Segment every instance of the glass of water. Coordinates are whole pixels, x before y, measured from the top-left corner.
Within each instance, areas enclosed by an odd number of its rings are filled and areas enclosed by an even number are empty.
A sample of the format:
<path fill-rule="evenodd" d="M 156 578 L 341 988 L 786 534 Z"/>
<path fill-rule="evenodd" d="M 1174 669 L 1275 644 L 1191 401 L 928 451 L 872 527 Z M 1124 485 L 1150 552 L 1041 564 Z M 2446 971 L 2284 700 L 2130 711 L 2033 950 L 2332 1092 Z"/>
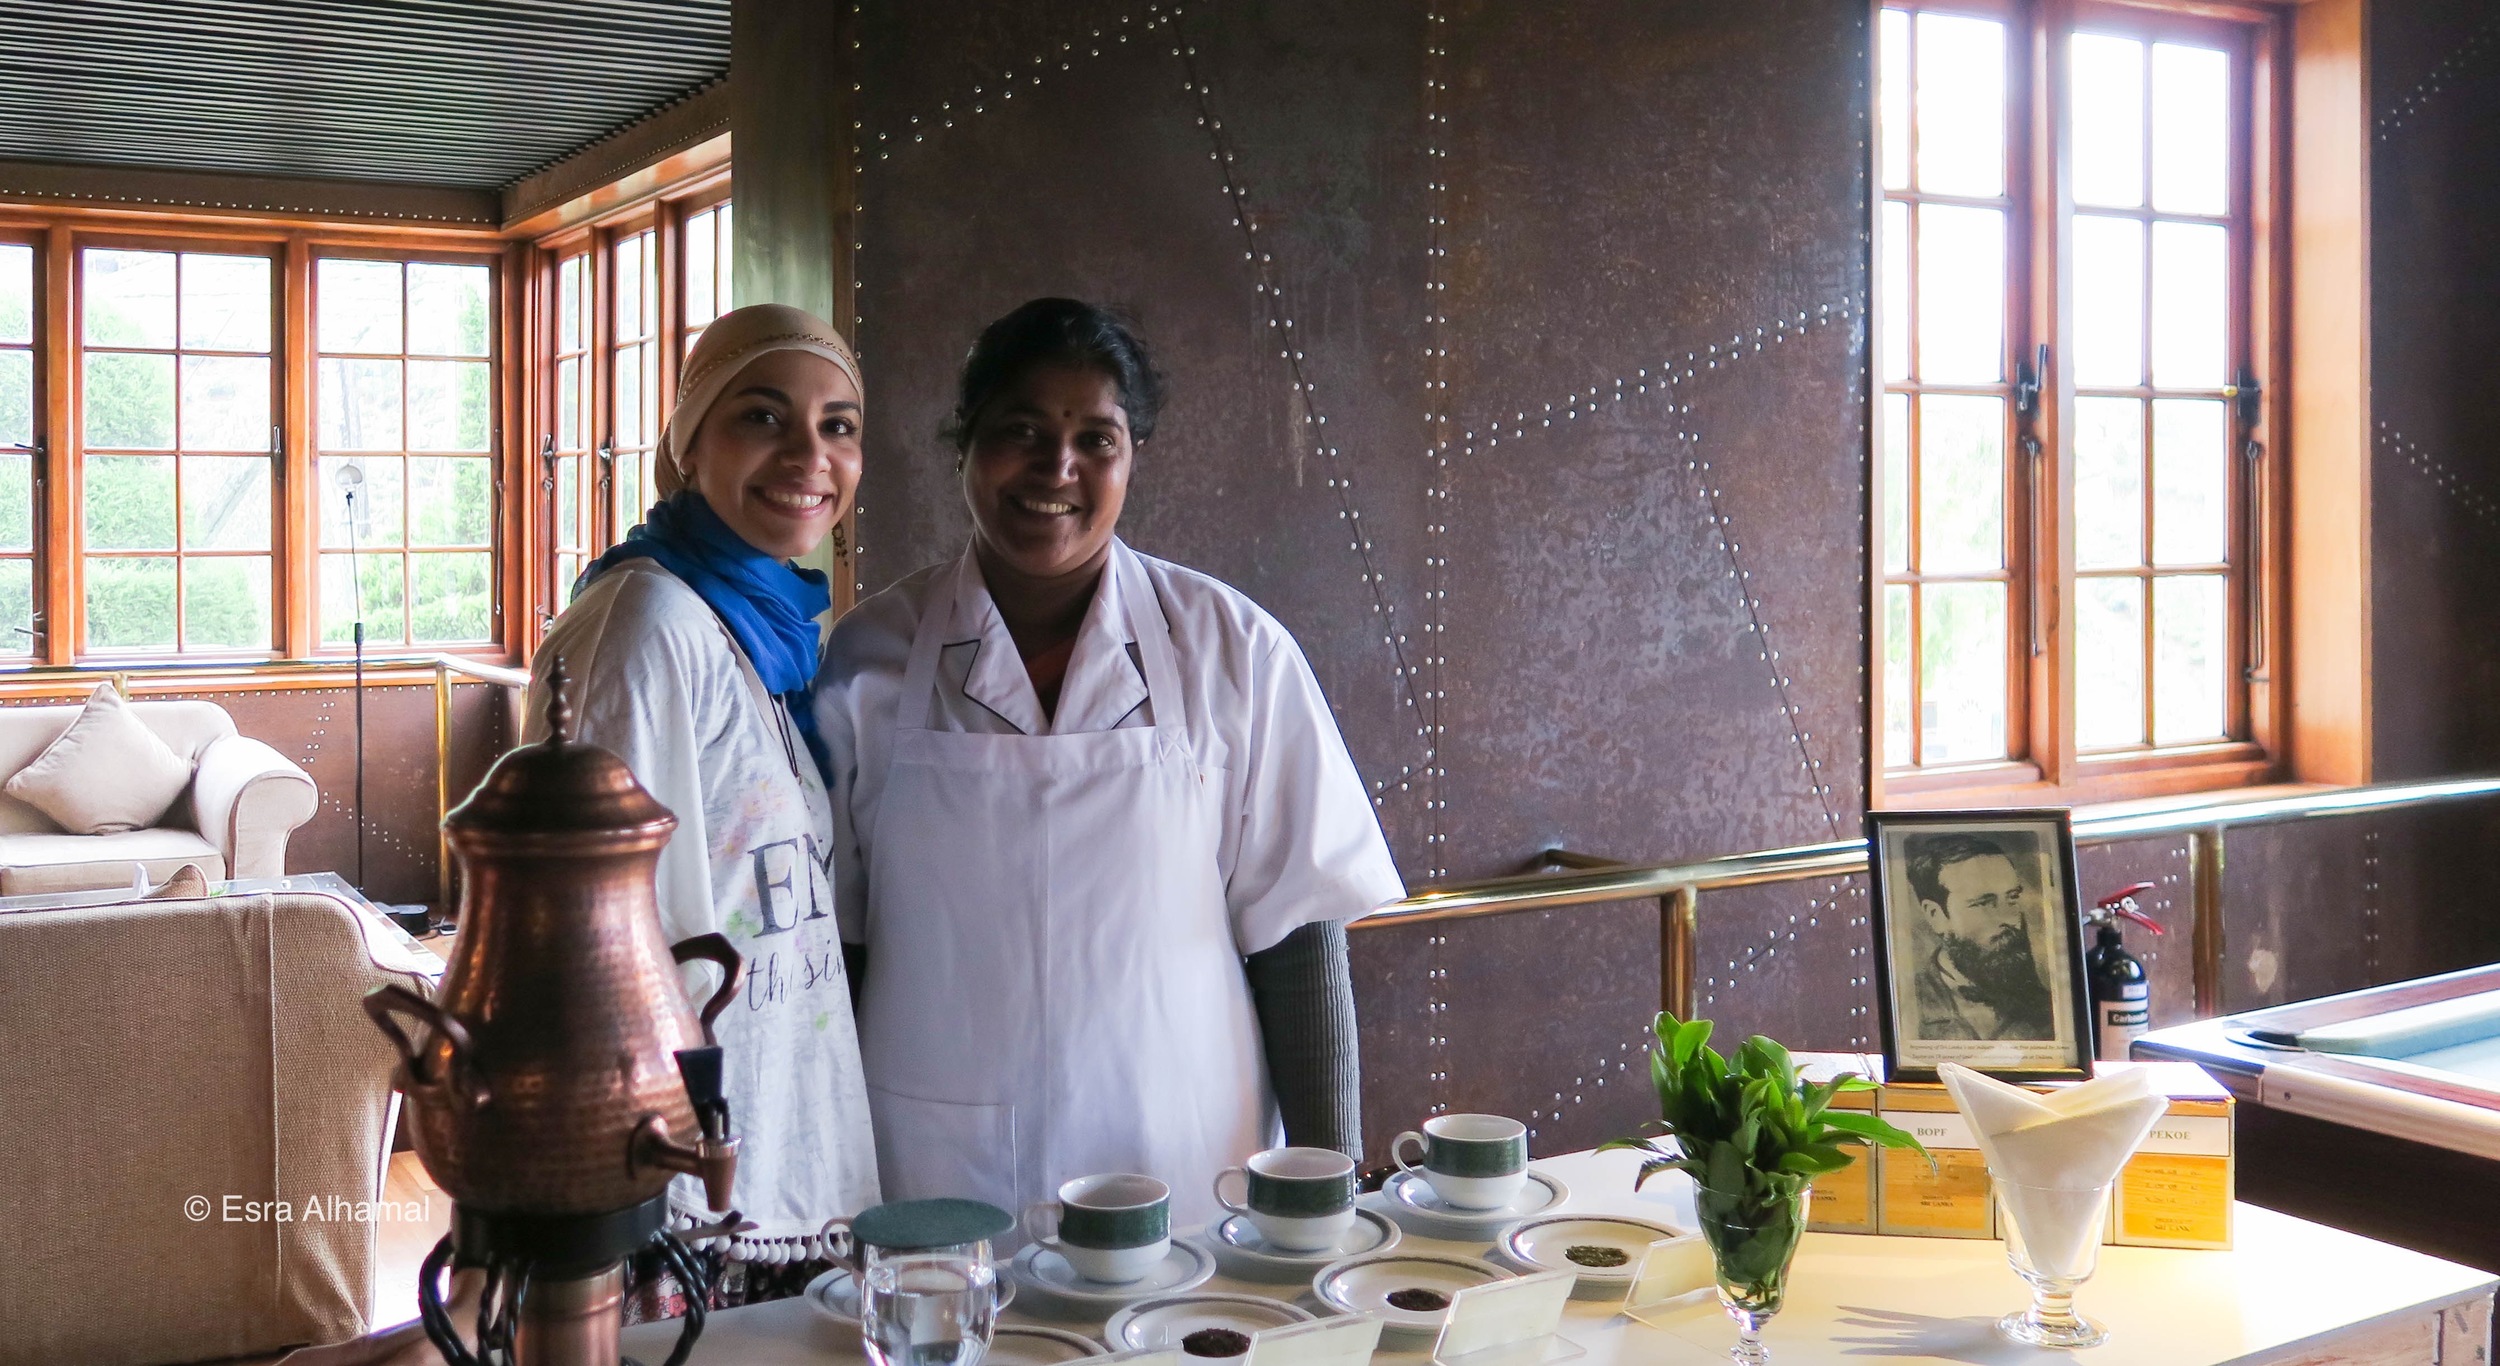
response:
<path fill-rule="evenodd" d="M 979 1366 L 993 1335 L 997 1315 L 996 1270 L 985 1258 L 934 1253 L 896 1256 L 874 1262 L 866 1269 L 860 1302 L 863 1344 L 874 1366 Z"/>

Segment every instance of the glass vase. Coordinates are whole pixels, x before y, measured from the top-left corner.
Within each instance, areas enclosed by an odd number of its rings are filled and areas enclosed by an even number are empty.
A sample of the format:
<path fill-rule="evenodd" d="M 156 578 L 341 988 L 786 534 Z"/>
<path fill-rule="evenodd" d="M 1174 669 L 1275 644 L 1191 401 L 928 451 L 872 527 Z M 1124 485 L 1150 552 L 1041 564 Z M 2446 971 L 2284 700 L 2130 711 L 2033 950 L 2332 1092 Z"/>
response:
<path fill-rule="evenodd" d="M 1764 1325 L 1783 1307 L 1789 1270 L 1806 1227 L 1810 1189 L 1802 1180 L 1773 1176 L 1763 1186 L 1723 1191 L 1697 1182 L 1695 1191 L 1699 1231 L 1712 1254 L 1719 1299 L 1738 1328 L 1738 1340 L 1730 1354 L 1731 1361 L 1757 1366 L 1771 1359 L 1760 1337 Z"/>
<path fill-rule="evenodd" d="M 2074 1311 L 2075 1290 L 2094 1273 L 2111 1192 L 2110 1184 L 2084 1189 L 2041 1188 L 1998 1180 L 1996 1190 L 2009 1260 L 2017 1275 L 2032 1289 L 2032 1303 L 2027 1309 L 2005 1315 L 1997 1322 L 1999 1333 L 2014 1341 L 2036 1347 L 2072 1349 L 2094 1347 L 2108 1340 L 2106 1328 Z"/>

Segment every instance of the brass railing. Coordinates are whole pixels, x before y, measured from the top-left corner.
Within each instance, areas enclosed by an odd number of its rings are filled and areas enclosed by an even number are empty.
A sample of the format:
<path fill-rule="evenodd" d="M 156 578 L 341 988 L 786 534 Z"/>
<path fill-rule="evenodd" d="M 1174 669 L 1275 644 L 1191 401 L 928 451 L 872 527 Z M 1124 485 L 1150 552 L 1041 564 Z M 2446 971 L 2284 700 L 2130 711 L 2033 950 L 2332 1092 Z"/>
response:
<path fill-rule="evenodd" d="M 1679 863 L 1628 865 L 1566 850 L 1550 850 L 1541 861 L 1550 869 L 1497 878 L 1429 886 L 1357 923 L 1357 928 L 1376 928 L 1588 904 L 1657 898 L 1661 906 L 1661 1006 L 1689 1019 L 1693 1003 L 1700 893 L 1704 891 L 1868 872 L 1865 840 L 1854 839 Z M 2078 844 L 2185 833 L 2189 840 L 2195 1005 L 2201 1015 L 2219 1013 L 2223 950 L 2222 906 L 2223 834 L 2238 825 L 2362 814 L 2500 794 L 2500 778 L 2313 790 L 2081 816 L 2073 824 Z"/>

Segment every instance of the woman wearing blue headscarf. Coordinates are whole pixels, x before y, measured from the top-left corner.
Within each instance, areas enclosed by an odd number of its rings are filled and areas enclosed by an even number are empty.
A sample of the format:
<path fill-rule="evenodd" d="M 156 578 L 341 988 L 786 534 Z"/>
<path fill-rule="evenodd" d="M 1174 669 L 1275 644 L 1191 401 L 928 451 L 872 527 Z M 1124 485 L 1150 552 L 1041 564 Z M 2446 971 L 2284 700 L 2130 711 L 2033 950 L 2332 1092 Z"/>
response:
<path fill-rule="evenodd" d="M 548 669 L 561 658 L 581 739 L 612 749 L 679 822 L 657 865 L 659 911 L 668 941 L 719 931 L 746 957 L 744 998 L 718 1018 L 728 1094 L 743 1142 L 736 1192 L 738 1209 L 758 1226 L 731 1243 L 730 1259 L 750 1266 L 737 1280 L 784 1281 L 823 1251 L 815 1238 L 827 1220 L 877 1202 L 877 1165 L 826 860 L 830 828 L 820 745 L 806 694 L 818 659 L 819 620 L 831 605 L 825 575 L 789 563 L 816 550 L 851 504 L 861 469 L 861 387 L 852 353 L 831 327 L 800 309 L 758 304 L 713 321 L 686 360 L 679 399 L 657 450 L 659 501 L 627 537 L 590 566 L 539 652 L 529 717 L 541 717 Z M 683 1178 L 671 1195 L 681 1222 L 703 1217 L 701 1189 Z"/>

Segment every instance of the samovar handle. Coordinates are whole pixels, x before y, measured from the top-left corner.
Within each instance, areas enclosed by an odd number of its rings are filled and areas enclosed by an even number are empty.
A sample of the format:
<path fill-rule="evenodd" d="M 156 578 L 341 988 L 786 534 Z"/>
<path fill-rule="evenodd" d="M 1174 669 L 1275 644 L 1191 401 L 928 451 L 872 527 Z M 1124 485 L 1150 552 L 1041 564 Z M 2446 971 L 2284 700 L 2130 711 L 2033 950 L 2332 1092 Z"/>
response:
<path fill-rule="evenodd" d="M 393 1019 L 395 1013 L 411 1015 L 435 1031 L 449 1046 L 452 1071 L 468 1076 L 475 1047 L 465 1027 L 441 1008 L 439 1004 L 399 984 L 388 984 L 371 989 L 362 1000 L 364 1010 L 395 1046 L 411 1079 L 420 1085 L 432 1085 L 439 1079 L 429 1075 L 424 1052 Z M 483 1082 L 469 1076 L 468 1097 L 474 1105 L 485 1106 L 491 1093 Z"/>
<path fill-rule="evenodd" d="M 699 1015 L 707 1043 L 717 1043 L 712 1027 L 717 1017 L 735 1000 L 742 983 L 744 959 L 724 934 L 713 932 L 685 939 L 672 946 L 673 961 L 681 965 L 691 961 L 709 961 L 722 968 L 723 981 L 700 1010 Z"/>

